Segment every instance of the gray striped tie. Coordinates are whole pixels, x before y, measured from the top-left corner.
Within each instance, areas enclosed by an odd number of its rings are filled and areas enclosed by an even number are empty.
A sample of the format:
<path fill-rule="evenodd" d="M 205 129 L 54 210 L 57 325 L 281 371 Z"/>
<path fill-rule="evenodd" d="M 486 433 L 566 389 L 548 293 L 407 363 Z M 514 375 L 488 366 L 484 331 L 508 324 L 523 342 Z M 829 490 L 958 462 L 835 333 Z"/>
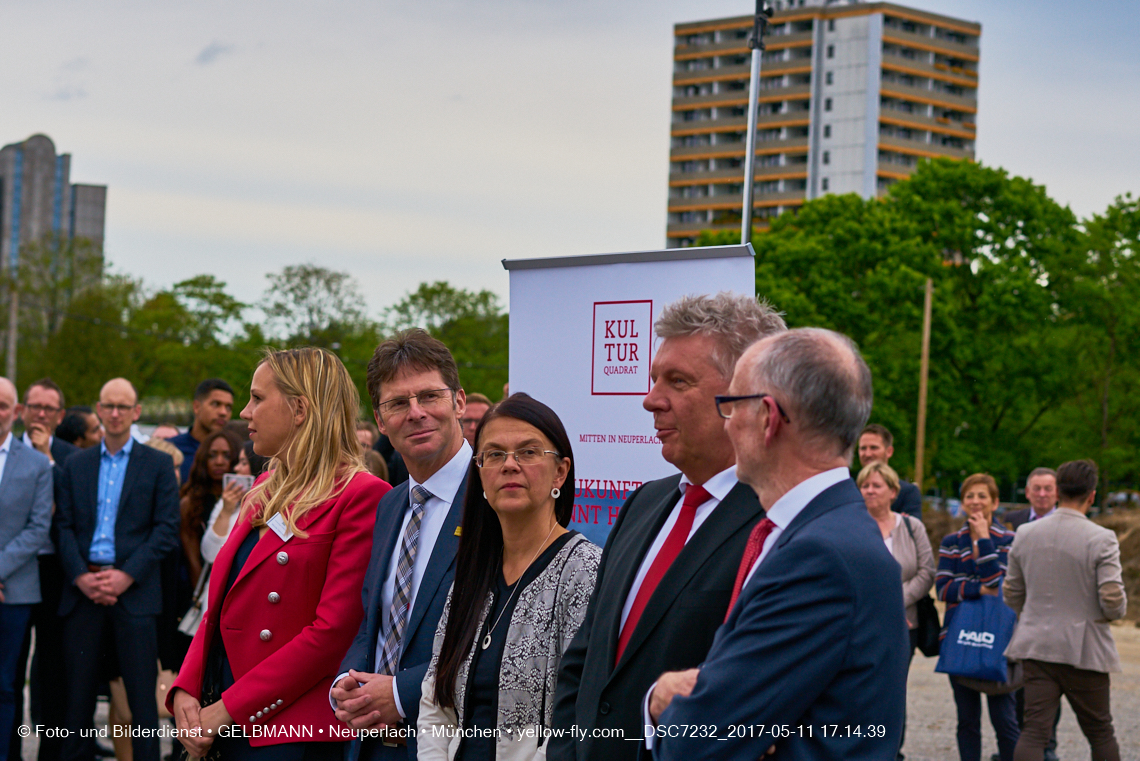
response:
<path fill-rule="evenodd" d="M 417 485 L 412 488 L 412 515 L 403 533 L 395 579 L 393 595 L 390 612 L 390 626 L 384 645 L 382 659 L 378 666 L 377 674 L 394 675 L 397 671 L 403 635 L 406 628 L 412 591 L 414 562 L 417 553 L 420 530 L 425 504 L 433 495 L 421 486 Z"/>

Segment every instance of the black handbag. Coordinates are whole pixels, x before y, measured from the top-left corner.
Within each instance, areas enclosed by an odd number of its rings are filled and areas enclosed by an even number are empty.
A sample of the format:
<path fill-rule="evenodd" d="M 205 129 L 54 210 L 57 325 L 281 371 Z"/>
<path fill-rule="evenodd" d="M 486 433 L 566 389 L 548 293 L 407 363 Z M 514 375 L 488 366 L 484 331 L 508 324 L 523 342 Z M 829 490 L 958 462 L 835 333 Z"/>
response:
<path fill-rule="evenodd" d="M 916 607 L 917 617 L 917 647 L 926 657 L 934 657 L 940 654 L 940 642 L 939 638 L 941 626 L 933 598 L 928 594 L 917 601 Z M 910 524 L 909 516 L 903 515 L 903 519 L 912 540 L 916 547 L 914 534 Z"/>

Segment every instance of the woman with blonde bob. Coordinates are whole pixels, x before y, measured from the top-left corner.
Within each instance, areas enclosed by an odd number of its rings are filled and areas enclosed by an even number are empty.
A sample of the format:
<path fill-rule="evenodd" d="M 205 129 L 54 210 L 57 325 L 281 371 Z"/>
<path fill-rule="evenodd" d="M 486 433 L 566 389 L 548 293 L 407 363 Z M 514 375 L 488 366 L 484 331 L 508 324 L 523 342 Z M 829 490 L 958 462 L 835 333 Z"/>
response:
<path fill-rule="evenodd" d="M 875 521 L 885 544 L 900 567 L 906 618 L 910 637 L 910 656 L 912 660 L 918 639 L 918 621 L 917 604 L 934 587 L 935 563 L 930 541 L 923 523 L 910 515 L 893 512 L 891 507 L 900 490 L 899 475 L 885 462 L 873 461 L 860 471 L 856 480 L 870 515 Z M 905 741 L 905 716 L 902 736 Z"/>
<path fill-rule="evenodd" d="M 360 591 L 370 555 L 376 506 L 390 486 L 365 471 L 355 433 L 360 398 L 342 362 L 324 349 L 304 348 L 267 353 L 253 375 L 249 402 L 243 411 L 256 454 L 272 458 L 269 468 L 244 497 L 238 521 L 217 556 L 210 579 L 209 608 L 166 700 L 181 731 L 200 730 L 200 735 L 180 737 L 190 756 L 226 759 L 340 759 L 343 749 L 327 697 L 341 657 L 350 645 L 363 617 Z M 298 727 L 310 728 L 305 742 L 296 741 Z"/>

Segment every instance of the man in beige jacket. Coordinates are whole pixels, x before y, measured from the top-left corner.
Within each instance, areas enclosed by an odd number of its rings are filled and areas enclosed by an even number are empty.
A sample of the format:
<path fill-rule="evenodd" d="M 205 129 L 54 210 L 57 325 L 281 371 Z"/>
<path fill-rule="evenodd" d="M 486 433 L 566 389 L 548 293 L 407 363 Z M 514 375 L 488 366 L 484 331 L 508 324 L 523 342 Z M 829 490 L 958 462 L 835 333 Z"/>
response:
<path fill-rule="evenodd" d="M 1008 658 L 1024 660 L 1025 723 L 1015 751 L 1014 761 L 1041 761 L 1062 694 L 1067 697 L 1090 744 L 1093 758 L 1119 761 L 1119 750 L 1114 734 L 1110 709 L 1110 672 L 1120 672 L 1119 660 L 1108 622 L 1124 616 L 1127 602 L 1122 583 L 1119 545 L 1114 532 L 1091 522 L 1085 515 L 1095 499 L 1098 469 L 1090 459 L 1064 463 L 1057 471 L 1059 507 L 1049 520 L 1027 523 L 1018 530 L 1010 552 L 1004 590 L 1005 602 L 1019 614 L 1018 626 L 1005 653 Z"/>

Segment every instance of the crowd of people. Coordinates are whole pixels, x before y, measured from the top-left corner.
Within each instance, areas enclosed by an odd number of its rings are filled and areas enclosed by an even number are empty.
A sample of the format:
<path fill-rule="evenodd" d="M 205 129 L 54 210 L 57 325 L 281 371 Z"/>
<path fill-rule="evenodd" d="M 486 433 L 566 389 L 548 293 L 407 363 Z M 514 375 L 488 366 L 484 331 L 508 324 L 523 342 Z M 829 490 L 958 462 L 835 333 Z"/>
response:
<path fill-rule="evenodd" d="M 968 476 L 961 486 L 966 522 L 934 551 L 922 518 L 921 493 L 890 466 L 894 440 L 886 427 L 871 424 L 871 373 L 851 340 L 824 329 L 788 329 L 779 314 L 754 298 L 689 296 L 667 306 L 657 320 L 650 392 L 642 400 L 675 475 L 644 483 L 626 499 L 602 549 L 571 528 L 576 470 L 571 440 L 554 409 L 522 392 L 499 401 L 464 391 L 449 348 L 420 329 L 404 331 L 379 344 L 366 371 L 373 420 L 363 421 L 356 387 L 336 355 L 317 347 L 267 352 L 253 371 L 248 403 L 235 421 L 233 387 L 218 378 L 197 385 L 190 428 L 162 425 L 143 441 L 137 390 L 123 377 L 105 382 L 95 407 L 65 407 L 63 390 L 47 378 L 34 382 L 20 401 L 14 384 L 0 377 L 0 760 L 20 758 L 24 681 L 30 665 L 32 723 L 71 731 L 40 734 L 39 761 L 92 759 L 99 751 L 90 732 L 98 694 L 111 691 L 114 721 L 139 729 L 114 749 L 118 758 L 158 761 L 160 710 L 171 712 L 177 752 L 208 759 L 598 759 L 789 758 L 902 759 L 908 665 L 930 628 L 931 589 L 945 605 L 942 635 L 968 603 L 996 596 L 1021 617 L 1005 655 L 1020 664 L 1021 682 L 996 689 L 951 675 L 960 759 L 980 761 L 982 693 L 986 695 L 1002 761 L 1053 758 L 1061 695 L 1067 696 L 1096 759 L 1120 759 L 1109 704 L 1109 674 L 1120 669 L 1108 622 L 1126 612 L 1117 540 L 1085 517 L 1098 489 L 1095 463 L 1079 461 L 1033 471 L 1026 486 L 1031 507 L 999 518 L 997 483 L 984 472 Z"/>

